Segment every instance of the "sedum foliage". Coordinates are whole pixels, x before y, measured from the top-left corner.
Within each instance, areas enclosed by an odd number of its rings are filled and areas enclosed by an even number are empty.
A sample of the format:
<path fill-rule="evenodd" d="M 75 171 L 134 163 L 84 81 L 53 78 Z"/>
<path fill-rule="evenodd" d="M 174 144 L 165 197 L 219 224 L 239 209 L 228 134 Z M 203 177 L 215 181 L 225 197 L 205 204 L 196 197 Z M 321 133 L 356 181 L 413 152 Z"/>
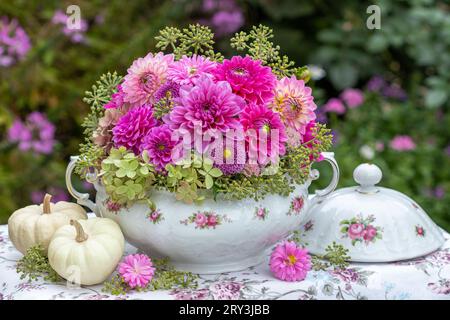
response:
<path fill-rule="evenodd" d="M 50 264 L 47 258 L 43 249 L 41 245 L 37 245 L 29 248 L 24 256 L 17 262 L 16 271 L 20 275 L 20 279 L 28 278 L 28 282 L 42 278 L 47 281 L 56 282 L 63 280 L 53 269 Z"/>

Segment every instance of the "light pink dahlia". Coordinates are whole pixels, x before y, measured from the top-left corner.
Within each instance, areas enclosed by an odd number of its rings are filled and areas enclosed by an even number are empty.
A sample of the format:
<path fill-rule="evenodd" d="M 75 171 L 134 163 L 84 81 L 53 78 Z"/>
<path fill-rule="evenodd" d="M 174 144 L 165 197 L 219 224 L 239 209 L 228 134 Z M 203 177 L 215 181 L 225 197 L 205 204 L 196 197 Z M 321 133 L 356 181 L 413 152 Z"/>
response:
<path fill-rule="evenodd" d="M 238 96 L 232 93 L 231 87 L 227 82 L 221 81 L 215 83 L 208 77 L 204 76 L 197 80 L 193 88 L 185 86 L 180 89 L 180 97 L 174 100 L 175 106 L 168 117 L 165 120 L 173 130 L 180 129 L 185 129 L 193 132 L 194 126 L 198 125 L 205 131 L 209 129 L 216 129 L 222 132 L 240 127 L 238 116 L 245 104 L 244 100 Z"/>
<path fill-rule="evenodd" d="M 314 111 L 317 107 L 314 102 L 314 98 L 312 95 L 312 90 L 310 87 L 306 86 L 303 80 L 299 80 L 294 76 L 289 77 L 291 78 L 285 77 L 278 81 L 275 88 L 275 99 L 271 106 L 272 109 L 280 114 L 282 120 L 285 125 L 296 130 L 302 135 L 305 133 L 305 129 L 308 123 L 316 118 Z"/>
<path fill-rule="evenodd" d="M 118 267 L 118 271 L 124 282 L 128 284 L 132 288 L 137 288 L 135 287 L 143 288 L 151 281 L 155 273 L 155 269 L 151 260 L 149 257 L 143 254 L 130 254 L 124 258 Z"/>
<path fill-rule="evenodd" d="M 130 110 L 123 116 L 119 120 L 113 130 L 113 141 L 116 147 L 123 146 L 137 154 L 139 153 L 142 142 L 145 136 L 149 133 L 151 129 L 157 125 L 157 121 L 153 116 L 152 108 L 149 106 L 141 106 Z"/>
<path fill-rule="evenodd" d="M 194 85 L 195 80 L 199 79 L 202 76 L 206 76 L 212 78 L 214 77 L 211 72 L 215 69 L 216 63 L 212 61 L 205 57 L 198 55 L 194 55 L 191 57 L 183 56 L 181 59 L 171 64 L 168 69 L 167 78 L 172 81 L 181 85 Z"/>
<path fill-rule="evenodd" d="M 155 55 L 151 53 L 147 54 L 145 57 L 136 59 L 127 71 L 128 73 L 125 77 L 122 86 L 124 94 L 124 101 L 132 104 L 138 106 L 155 102 L 154 95 L 159 88 L 166 80 L 168 66 L 173 62 L 173 55 L 165 55 L 161 52 Z"/>
<path fill-rule="evenodd" d="M 154 164 L 156 169 L 160 171 L 164 171 L 166 165 L 172 162 L 172 151 L 175 146 L 177 142 L 171 140 L 172 131 L 169 129 L 168 125 L 163 125 L 156 127 L 152 128 L 148 134 L 143 140 L 141 147 L 141 152 L 147 150 L 151 163 Z"/>
<path fill-rule="evenodd" d="M 272 72 L 271 68 L 266 66 L 262 66 L 261 61 L 257 60 L 254 60 L 248 56 L 244 57 L 239 56 L 235 56 L 230 59 L 232 60 L 225 59 L 221 65 L 220 63 L 214 71 L 215 78 L 219 81 L 225 81 L 229 82 L 233 90 L 233 92 L 242 97 L 248 102 L 252 102 L 258 104 L 265 104 L 274 97 L 274 89 L 276 82 L 276 77 Z"/>
<path fill-rule="evenodd" d="M 270 258 L 270 269 L 276 278 L 285 281 L 299 281 L 304 280 L 309 270 L 311 270 L 311 258 L 306 249 L 300 249 L 294 242 L 286 241 L 276 246 Z"/>
<path fill-rule="evenodd" d="M 241 124 L 246 134 L 246 138 L 248 143 L 249 155 L 250 160 L 255 160 L 255 154 L 258 158 L 258 164 L 268 164 L 268 159 L 273 160 L 285 154 L 285 145 L 287 138 L 285 131 L 285 128 L 278 114 L 267 108 L 264 106 L 251 104 L 246 107 L 241 115 Z M 271 150 L 273 146 L 275 149 Z"/>

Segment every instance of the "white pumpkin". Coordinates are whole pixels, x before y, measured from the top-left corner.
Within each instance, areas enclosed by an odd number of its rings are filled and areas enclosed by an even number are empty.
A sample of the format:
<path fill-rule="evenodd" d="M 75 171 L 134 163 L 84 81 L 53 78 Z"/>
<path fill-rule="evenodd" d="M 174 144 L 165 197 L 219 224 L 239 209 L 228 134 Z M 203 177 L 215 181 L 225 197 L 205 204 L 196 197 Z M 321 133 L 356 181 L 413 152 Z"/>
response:
<path fill-rule="evenodd" d="M 92 285 L 104 282 L 115 269 L 120 260 L 124 252 L 125 240 L 120 228 L 117 223 L 110 219 L 104 218 L 93 218 L 86 220 L 72 220 L 69 225 L 64 226 L 57 230 L 51 240 L 48 251 L 49 262 L 52 268 L 62 277 L 73 282 L 83 285 Z"/>
<path fill-rule="evenodd" d="M 12 214 L 8 221 L 8 227 L 9 237 L 16 249 L 23 254 L 32 246 L 39 244 L 47 251 L 50 240 L 56 230 L 63 225 L 68 225 L 72 219 L 87 219 L 86 211 L 80 206 L 74 203 L 61 201 L 54 204 L 50 202 L 52 196 L 46 193 L 42 205 L 32 205 L 19 209 Z"/>

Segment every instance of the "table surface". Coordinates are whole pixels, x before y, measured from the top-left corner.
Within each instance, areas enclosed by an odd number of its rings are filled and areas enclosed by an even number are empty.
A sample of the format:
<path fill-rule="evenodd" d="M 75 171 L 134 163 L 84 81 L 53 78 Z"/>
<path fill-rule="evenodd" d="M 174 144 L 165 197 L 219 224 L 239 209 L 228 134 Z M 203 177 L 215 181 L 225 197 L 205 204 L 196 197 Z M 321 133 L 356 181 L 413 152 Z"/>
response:
<path fill-rule="evenodd" d="M 122 296 L 114 296 L 103 293 L 101 285 L 77 288 L 68 287 L 65 283 L 51 283 L 41 280 L 30 282 L 20 279 L 15 270 L 17 261 L 22 256 L 13 246 L 8 237 L 7 226 L 3 224 L 0 228 L 0 299 L 86 299 L 90 300 L 113 299 L 147 299 L 151 300 L 166 299 L 198 300 L 211 299 L 219 300 L 246 299 L 292 299 L 296 300 L 313 299 L 441 299 L 450 300 L 450 235 L 445 233 L 446 242 L 441 249 L 425 257 L 402 262 L 373 264 L 354 263 L 344 270 L 310 271 L 304 281 L 291 283 L 277 280 L 271 275 L 268 265 L 268 260 L 261 265 L 239 272 L 200 276 L 198 288 L 193 290 L 170 290 L 132 293 Z M 127 245 L 126 254 L 137 252 L 134 247 Z"/>

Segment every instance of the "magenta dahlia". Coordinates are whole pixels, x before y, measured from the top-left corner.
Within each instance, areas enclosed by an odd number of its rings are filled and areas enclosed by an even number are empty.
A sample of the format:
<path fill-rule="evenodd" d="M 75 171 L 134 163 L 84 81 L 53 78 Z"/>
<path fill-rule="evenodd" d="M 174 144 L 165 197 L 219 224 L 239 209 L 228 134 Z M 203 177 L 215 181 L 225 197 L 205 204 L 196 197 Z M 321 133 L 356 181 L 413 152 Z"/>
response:
<path fill-rule="evenodd" d="M 157 102 L 163 98 L 167 98 L 170 94 L 170 98 L 177 98 L 179 95 L 180 85 L 172 81 L 168 81 L 162 85 L 156 92 L 154 98 L 155 96 L 155 102 Z"/>
<path fill-rule="evenodd" d="M 297 246 L 294 242 L 289 241 L 285 241 L 276 246 L 270 257 L 270 269 L 275 277 L 284 281 L 300 281 L 305 279 L 308 272 L 311 268 L 311 258 L 308 253 L 308 251 Z"/>
<path fill-rule="evenodd" d="M 116 147 L 121 146 L 125 146 L 128 150 L 132 150 L 136 154 L 138 154 L 144 137 L 149 133 L 151 129 L 157 125 L 157 121 L 153 116 L 152 108 L 149 106 L 141 106 L 130 110 L 123 116 L 119 120 L 113 130 L 113 140 Z"/>
<path fill-rule="evenodd" d="M 117 87 L 117 91 L 111 95 L 111 100 L 103 106 L 106 109 L 115 109 L 120 108 L 123 106 L 124 102 L 124 93 L 121 85 L 119 85 Z"/>
<path fill-rule="evenodd" d="M 221 65 L 220 63 L 214 71 L 215 78 L 219 81 L 225 81 L 229 82 L 233 90 L 233 92 L 242 97 L 248 102 L 252 102 L 258 104 L 265 104 L 273 98 L 274 94 L 274 89 L 276 82 L 276 78 L 270 67 L 262 66 L 261 61 L 257 60 L 254 60 L 248 56 L 244 57 L 239 56 L 235 56 L 230 59 L 232 60 L 225 59 Z"/>
<path fill-rule="evenodd" d="M 214 70 L 217 64 L 205 57 L 198 55 L 194 55 L 191 57 L 183 56 L 181 59 L 171 64 L 168 69 L 167 78 L 172 81 L 181 85 L 194 85 L 194 81 L 202 76 L 206 76 L 212 78 L 214 77 L 211 72 Z"/>
<path fill-rule="evenodd" d="M 165 55 L 161 52 L 155 55 L 150 53 L 145 56 L 134 61 L 130 68 L 127 70 L 128 74 L 124 77 L 124 81 L 122 87 L 124 94 L 124 101 L 132 104 L 138 106 L 155 102 L 154 95 L 155 93 L 166 80 L 168 66 L 173 62 L 173 55 Z"/>
<path fill-rule="evenodd" d="M 189 87 L 185 86 L 180 89 L 180 97 L 174 100 L 175 106 L 168 117 L 164 119 L 170 126 L 172 130 L 181 129 L 185 129 L 192 133 L 195 126 L 199 126 L 205 131 L 209 129 L 216 129 L 221 132 L 225 132 L 230 129 L 234 129 L 241 126 L 237 117 L 241 110 L 245 105 L 244 100 L 238 96 L 232 93 L 230 85 L 226 82 L 222 81 L 215 83 L 208 77 L 203 76 L 195 82 L 195 87 Z"/>
<path fill-rule="evenodd" d="M 164 125 L 152 128 L 146 137 L 145 136 L 141 145 L 141 152 L 145 150 L 147 151 L 150 158 L 151 163 L 154 164 L 155 168 L 160 171 L 164 171 L 166 165 L 172 162 L 172 151 L 176 144 L 176 141 L 172 141 L 171 138 L 172 132 L 167 125 Z"/>
<path fill-rule="evenodd" d="M 285 154 L 285 145 L 287 138 L 284 126 L 278 114 L 264 106 L 253 104 L 249 104 L 244 110 L 241 115 L 241 123 L 245 131 L 248 144 L 250 158 L 254 160 L 255 154 L 258 158 L 258 163 L 263 164 L 267 164 L 267 159 L 274 160 L 278 157 Z"/>
<path fill-rule="evenodd" d="M 278 81 L 275 88 L 275 99 L 271 106 L 272 109 L 280 114 L 282 120 L 286 127 L 290 127 L 298 131 L 302 136 L 305 132 L 305 130 L 308 123 L 316 118 L 314 111 L 317 108 L 312 95 L 312 90 L 310 87 L 306 86 L 303 80 L 298 80 L 294 75 L 289 78 L 285 77 Z"/>

